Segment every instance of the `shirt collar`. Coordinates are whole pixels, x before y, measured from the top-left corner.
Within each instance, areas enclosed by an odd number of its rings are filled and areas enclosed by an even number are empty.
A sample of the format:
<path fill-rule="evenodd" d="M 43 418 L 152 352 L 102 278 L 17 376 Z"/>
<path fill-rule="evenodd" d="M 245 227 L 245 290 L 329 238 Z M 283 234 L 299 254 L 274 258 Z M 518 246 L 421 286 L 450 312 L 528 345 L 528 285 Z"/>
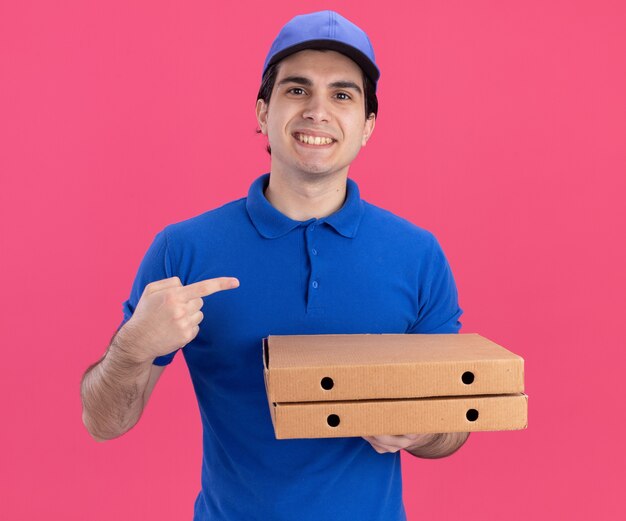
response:
<path fill-rule="evenodd" d="M 341 208 L 329 216 L 321 219 L 311 219 L 307 221 L 295 221 L 280 212 L 270 204 L 264 194 L 264 190 L 268 186 L 270 173 L 266 173 L 257 178 L 250 186 L 246 203 L 246 208 L 252 222 L 259 233 L 264 237 L 270 239 L 281 237 L 297 227 L 316 221 L 320 223 L 326 222 L 345 238 L 355 238 L 364 210 L 357 183 L 347 178 L 346 198 Z"/>

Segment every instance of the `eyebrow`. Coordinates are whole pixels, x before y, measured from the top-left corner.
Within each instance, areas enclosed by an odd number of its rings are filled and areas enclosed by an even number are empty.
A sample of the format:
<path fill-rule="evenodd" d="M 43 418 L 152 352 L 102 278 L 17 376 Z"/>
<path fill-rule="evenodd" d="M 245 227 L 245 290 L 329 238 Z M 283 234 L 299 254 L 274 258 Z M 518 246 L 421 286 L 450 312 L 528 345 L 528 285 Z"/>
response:
<path fill-rule="evenodd" d="M 309 78 L 299 76 L 289 76 L 284 78 L 278 82 L 278 86 L 289 83 L 293 83 L 308 87 L 312 87 L 313 83 Z M 362 90 L 355 82 L 344 80 L 339 81 L 335 81 L 327 85 L 331 88 L 336 88 L 351 89 L 357 92 L 362 95 Z"/>

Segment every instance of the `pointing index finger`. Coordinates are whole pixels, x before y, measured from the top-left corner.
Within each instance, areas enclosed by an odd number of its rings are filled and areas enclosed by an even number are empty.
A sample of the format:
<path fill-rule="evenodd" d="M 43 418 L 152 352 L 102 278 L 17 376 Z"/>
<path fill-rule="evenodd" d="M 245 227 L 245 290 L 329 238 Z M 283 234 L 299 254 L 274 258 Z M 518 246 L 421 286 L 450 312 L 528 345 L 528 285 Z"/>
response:
<path fill-rule="evenodd" d="M 217 292 L 235 288 L 239 286 L 239 280 L 233 277 L 219 277 L 217 278 L 207 279 L 190 284 L 181 288 L 182 296 L 187 300 L 191 300 L 195 298 L 207 296 Z"/>

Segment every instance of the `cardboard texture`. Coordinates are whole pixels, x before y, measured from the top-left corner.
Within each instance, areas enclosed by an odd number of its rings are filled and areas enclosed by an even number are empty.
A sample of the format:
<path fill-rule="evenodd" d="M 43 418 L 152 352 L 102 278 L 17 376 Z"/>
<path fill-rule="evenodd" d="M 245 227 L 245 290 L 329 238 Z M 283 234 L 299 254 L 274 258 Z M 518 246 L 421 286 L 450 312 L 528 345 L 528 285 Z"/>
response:
<path fill-rule="evenodd" d="M 527 428 L 527 396 L 523 394 L 510 395 L 430 398 L 399 400 L 372 400 L 337 402 L 311 402 L 270 404 L 276 439 L 299 438 L 319 438 L 380 435 L 391 434 L 460 432 L 511 430 Z"/>
<path fill-rule="evenodd" d="M 477 334 L 444 334 L 422 335 L 384 334 L 354 334 L 350 335 L 271 335 L 263 340 L 264 377 L 271 416 L 277 438 L 308 438 L 444 432 L 463 432 L 522 429 L 527 427 L 527 397 L 523 392 L 523 359 L 499 345 Z"/>
<path fill-rule="evenodd" d="M 265 371 L 271 402 L 287 402 L 400 398 L 523 393 L 523 359 L 495 343 L 477 334 L 356 334 L 352 335 L 313 335 L 269 336 L 264 343 Z"/>

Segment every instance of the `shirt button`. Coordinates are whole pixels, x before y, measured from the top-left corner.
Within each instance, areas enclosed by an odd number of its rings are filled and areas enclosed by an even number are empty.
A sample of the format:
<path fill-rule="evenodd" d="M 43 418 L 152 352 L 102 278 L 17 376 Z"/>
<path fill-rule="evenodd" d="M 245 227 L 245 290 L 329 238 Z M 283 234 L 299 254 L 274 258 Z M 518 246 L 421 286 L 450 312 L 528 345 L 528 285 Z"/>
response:
<path fill-rule="evenodd" d="M 314 248 L 311 250 L 313 255 L 317 255 L 318 251 Z"/>
<path fill-rule="evenodd" d="M 310 225 L 309 230 L 311 232 L 313 232 L 315 228 L 315 225 L 311 224 L 313 225 Z"/>
<path fill-rule="evenodd" d="M 312 287 L 316 289 L 318 288 L 318 283 L 317 281 L 313 281 L 312 283 Z"/>

